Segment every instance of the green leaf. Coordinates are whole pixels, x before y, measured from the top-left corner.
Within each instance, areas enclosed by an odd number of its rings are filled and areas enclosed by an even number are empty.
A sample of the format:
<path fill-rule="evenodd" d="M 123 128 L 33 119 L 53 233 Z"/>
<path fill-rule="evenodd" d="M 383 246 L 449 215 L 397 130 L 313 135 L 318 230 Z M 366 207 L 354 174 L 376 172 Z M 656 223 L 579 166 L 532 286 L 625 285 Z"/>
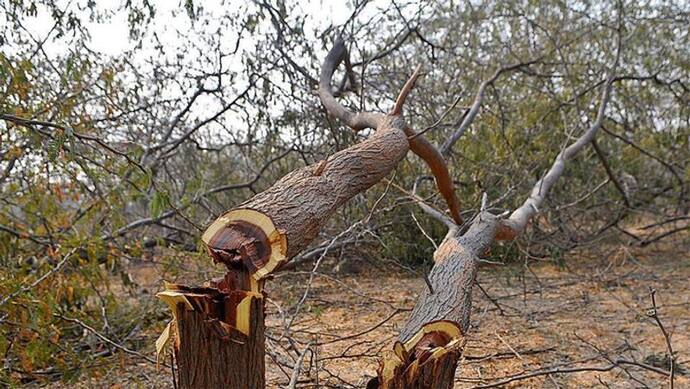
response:
<path fill-rule="evenodd" d="M 161 213 L 165 210 L 169 203 L 169 197 L 167 192 L 155 191 L 150 204 L 150 212 L 152 217 L 156 218 L 161 215 Z"/>
<path fill-rule="evenodd" d="M 67 136 L 64 131 L 60 130 L 55 132 L 55 138 L 49 142 L 47 150 L 49 160 L 54 163 L 59 153 L 62 149 L 64 144 L 67 139 Z"/>

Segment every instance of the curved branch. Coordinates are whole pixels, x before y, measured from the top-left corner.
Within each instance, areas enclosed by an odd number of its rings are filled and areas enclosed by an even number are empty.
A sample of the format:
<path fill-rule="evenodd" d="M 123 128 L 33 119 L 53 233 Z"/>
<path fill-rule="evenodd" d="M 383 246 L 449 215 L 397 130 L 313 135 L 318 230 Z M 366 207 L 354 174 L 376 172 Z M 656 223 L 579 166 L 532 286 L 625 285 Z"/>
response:
<path fill-rule="evenodd" d="M 475 96 L 475 98 L 468 112 L 463 116 L 463 120 L 459 126 L 446 140 L 441 147 L 441 153 L 444 155 L 448 155 L 457 141 L 469 127 L 476 117 L 480 109 L 484 99 L 486 88 L 494 83 L 499 78 L 501 74 L 531 65 L 542 59 L 540 58 L 525 62 L 516 63 L 498 68 L 489 79 L 484 80 L 480 85 Z"/>
<path fill-rule="evenodd" d="M 445 160 L 437 149 L 423 137 L 416 137 L 413 130 L 406 128 L 405 130 L 411 150 L 424 161 L 430 169 L 435 179 L 439 191 L 444 198 L 449 208 L 450 213 L 455 223 L 458 225 L 462 224 L 462 219 L 460 213 L 460 205 L 454 191 L 453 181 L 451 177 Z"/>
<path fill-rule="evenodd" d="M 529 197 L 521 206 L 512 213 L 508 219 L 503 221 L 503 226 L 514 232 L 505 237 L 497 236 L 497 238 L 511 239 L 515 236 L 520 234 L 525 228 L 527 224 L 538 212 L 553 184 L 560 178 L 564 171 L 566 162 L 573 158 L 578 152 L 593 141 L 604 120 L 606 107 L 610 99 L 614 77 L 609 77 L 603 89 L 596 119 L 590 128 L 579 138 L 572 144 L 559 153 L 549 171 L 535 184 Z"/>
<path fill-rule="evenodd" d="M 402 109 L 407 97 L 411 91 L 414 86 L 416 81 L 421 74 L 421 65 L 418 65 L 413 74 L 404 85 L 396 99 L 395 104 L 393 110 L 388 115 L 399 115 L 402 113 Z"/>
<path fill-rule="evenodd" d="M 335 99 L 331 86 L 331 80 L 336 68 L 343 60 L 347 54 L 346 48 L 342 39 L 338 38 L 335 43 L 334 47 L 330 50 L 322 66 L 321 71 L 319 85 L 319 93 L 320 99 L 329 114 L 337 118 L 356 131 L 359 131 L 368 128 L 377 128 L 381 123 L 385 116 L 379 113 L 363 112 L 355 113 L 349 110 L 342 105 Z"/>

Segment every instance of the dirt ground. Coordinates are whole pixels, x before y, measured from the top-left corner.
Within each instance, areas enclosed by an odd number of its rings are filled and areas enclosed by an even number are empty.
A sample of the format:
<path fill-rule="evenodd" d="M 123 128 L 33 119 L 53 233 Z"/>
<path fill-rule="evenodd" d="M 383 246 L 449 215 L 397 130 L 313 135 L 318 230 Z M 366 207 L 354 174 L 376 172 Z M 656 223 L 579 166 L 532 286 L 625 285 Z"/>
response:
<path fill-rule="evenodd" d="M 501 265 L 483 264 L 477 278 L 481 288 L 474 287 L 473 312 L 464 359 L 456 375 L 456 388 L 504 387 L 508 388 L 667 387 L 669 378 L 665 373 L 669 368 L 664 337 L 657 323 L 647 314 L 651 305 L 650 288 L 655 289 L 660 321 L 670 335 L 677 362 L 675 369 L 675 388 L 690 388 L 690 253 L 671 246 L 664 249 L 649 247 L 643 250 L 612 248 L 604 255 L 590 258 L 580 253 L 566 256 L 563 267 L 547 260 Z M 421 279 L 402 271 L 398 274 L 385 273 L 379 268 L 364 263 L 356 274 L 332 274 L 327 267 L 315 276 L 309 294 L 287 333 L 284 329 L 293 314 L 289 311 L 303 296 L 310 274 L 310 270 L 282 274 L 269 284 L 267 348 L 267 375 L 270 387 L 286 387 L 296 360 L 309 343 L 312 351 L 305 354 L 298 387 L 363 387 L 375 373 L 379 355 L 389 349 L 424 283 Z M 172 387 L 170 370 L 121 353 L 117 363 L 95 376 L 81 378 L 80 387 L 127 388 L 132 387 Z M 162 274 L 157 265 L 140 265 L 132 273 L 134 280 L 143 288 L 154 291 L 160 288 Z M 156 333 L 142 334 L 143 353 L 152 356 Z"/>

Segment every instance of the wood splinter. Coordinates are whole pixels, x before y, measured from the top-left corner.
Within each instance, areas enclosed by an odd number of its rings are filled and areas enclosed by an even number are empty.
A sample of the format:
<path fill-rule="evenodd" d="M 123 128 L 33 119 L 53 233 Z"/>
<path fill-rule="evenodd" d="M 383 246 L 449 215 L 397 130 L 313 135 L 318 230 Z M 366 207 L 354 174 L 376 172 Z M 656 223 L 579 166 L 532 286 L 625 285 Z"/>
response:
<path fill-rule="evenodd" d="M 393 354 L 381 361 L 378 371 L 378 377 L 371 380 L 367 385 L 367 389 L 421 389 L 452 388 L 455 371 L 465 343 L 465 339 L 463 335 L 459 324 L 448 320 L 440 320 L 427 323 L 411 339 L 404 343 L 397 341 L 394 345 Z"/>
<path fill-rule="evenodd" d="M 155 343 L 158 358 L 173 338 L 173 352 L 178 365 L 178 381 L 181 388 L 198 388 L 237 387 L 238 383 L 251 385 L 247 387 L 263 387 L 265 383 L 263 374 L 256 374 L 254 368 L 263 371 L 264 365 L 263 351 L 265 346 L 264 323 L 264 297 L 262 293 L 248 290 L 231 290 L 227 275 L 224 279 L 212 282 L 207 287 L 195 287 L 166 283 L 165 290 L 156 295 L 170 307 L 173 314 L 173 318 Z M 201 360 L 206 361 L 203 367 L 197 363 Z M 256 285 L 247 280 L 244 285 Z M 235 361 L 230 366 L 226 361 Z M 245 273 L 248 279 L 253 278 Z"/>

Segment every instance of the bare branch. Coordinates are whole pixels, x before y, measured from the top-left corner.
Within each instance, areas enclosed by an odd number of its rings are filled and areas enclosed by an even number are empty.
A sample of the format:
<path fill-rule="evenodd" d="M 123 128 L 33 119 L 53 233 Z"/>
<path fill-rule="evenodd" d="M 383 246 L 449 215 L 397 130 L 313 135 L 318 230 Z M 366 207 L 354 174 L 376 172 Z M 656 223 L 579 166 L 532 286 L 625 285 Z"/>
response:
<path fill-rule="evenodd" d="M 544 375 L 573 373 L 591 371 L 596 371 L 603 372 L 612 370 L 615 368 L 621 368 L 621 365 L 632 365 L 661 374 L 667 374 L 667 372 L 662 369 L 646 364 L 620 358 L 613 361 L 609 365 L 562 368 L 543 369 L 523 374 L 517 375 L 489 384 L 474 386 L 474 389 L 499 387 L 503 387 L 507 384 L 513 382 L 527 379 Z"/>
<path fill-rule="evenodd" d="M 450 214 L 457 225 L 462 224 L 462 219 L 460 213 L 460 205 L 454 190 L 453 180 L 450 175 L 446 161 L 435 147 L 423 137 L 416 137 L 413 130 L 406 128 L 405 130 L 410 145 L 410 149 L 426 163 L 435 178 L 438 189 L 444 198 L 449 208 Z"/>
<path fill-rule="evenodd" d="M 658 315 L 658 308 L 656 302 L 656 290 L 650 287 L 650 296 L 652 304 L 652 308 L 648 312 L 648 316 L 654 319 L 656 323 L 661 331 L 664 337 L 666 344 L 668 355 L 670 369 L 669 374 L 669 388 L 674 389 L 674 373 L 675 357 L 673 348 L 671 342 L 670 336 L 666 330 L 660 319 Z"/>
<path fill-rule="evenodd" d="M 479 87 L 474 100 L 469 110 L 463 117 L 463 119 L 459 126 L 447 139 L 441 147 L 441 153 L 444 155 L 448 155 L 457 141 L 469 127 L 476 117 L 482 105 L 485 94 L 486 88 L 497 80 L 500 75 L 506 72 L 518 69 L 522 67 L 530 65 L 540 60 L 541 58 L 526 62 L 522 62 L 504 66 L 496 70 L 490 78 L 482 82 Z"/>
<path fill-rule="evenodd" d="M 421 180 L 429 178 L 428 176 L 423 176 L 417 178 L 414 184 L 412 192 L 410 196 L 417 204 L 422 210 L 430 216 L 446 225 L 449 229 L 453 229 L 458 228 L 454 221 L 438 210 L 432 207 L 416 194 L 417 188 Z"/>
<path fill-rule="evenodd" d="M 321 70 L 319 86 L 319 95 L 322 103 L 327 110 L 329 114 L 337 118 L 356 131 L 359 131 L 368 128 L 377 128 L 385 116 L 380 113 L 363 112 L 355 113 L 342 106 L 334 97 L 331 86 L 331 80 L 336 68 L 343 60 L 347 54 L 346 48 L 342 39 L 338 38 L 324 61 Z"/>
<path fill-rule="evenodd" d="M 402 114 L 402 109 L 407 97 L 411 91 L 414 86 L 416 81 L 421 74 L 421 65 L 418 65 L 413 74 L 404 85 L 399 94 L 395 102 L 394 108 L 392 110 L 388 115 L 398 115 Z"/>
<path fill-rule="evenodd" d="M 503 225 L 509 229 L 513 230 L 514 234 L 511 238 L 521 233 L 524 229 L 529 221 L 537 214 L 545 199 L 548 192 L 555 182 L 560 178 L 564 171 L 566 162 L 573 158 L 576 154 L 592 141 L 601 127 L 605 116 L 605 111 L 611 95 L 613 81 L 613 77 L 610 76 L 604 86 L 600 100 L 597 116 L 591 127 L 579 138 L 572 144 L 559 153 L 549 171 L 535 184 L 529 197 L 520 207 L 513 212 L 507 220 L 503 221 Z"/>
<path fill-rule="evenodd" d="M 299 357 L 294 366 L 293 370 L 289 384 L 287 388 L 289 389 L 293 389 L 296 387 L 299 376 L 304 359 L 306 355 L 311 349 L 312 343 L 310 342 L 305 348 Z"/>
<path fill-rule="evenodd" d="M 630 201 L 626 192 L 623 188 L 621 184 L 615 174 L 612 170 L 606 158 L 606 156 L 597 143 L 596 139 L 592 139 L 592 145 L 607 174 L 609 178 L 621 195 L 626 206 L 630 207 L 631 205 Z"/>

